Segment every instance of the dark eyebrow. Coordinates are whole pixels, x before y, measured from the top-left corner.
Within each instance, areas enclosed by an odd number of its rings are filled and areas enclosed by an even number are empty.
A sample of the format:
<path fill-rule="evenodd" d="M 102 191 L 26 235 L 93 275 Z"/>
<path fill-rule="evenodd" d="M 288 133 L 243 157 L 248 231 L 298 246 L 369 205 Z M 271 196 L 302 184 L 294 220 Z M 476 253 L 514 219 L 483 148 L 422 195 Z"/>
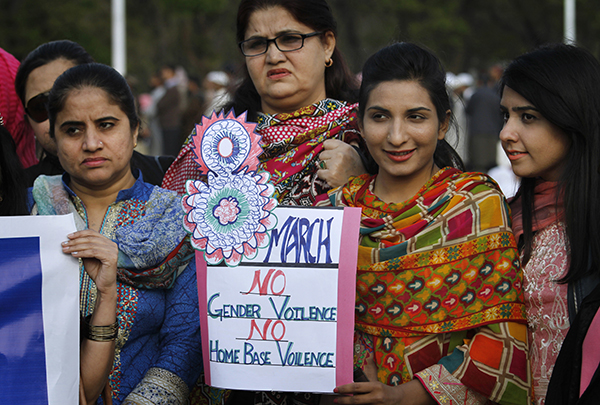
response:
<path fill-rule="evenodd" d="M 82 121 L 66 121 L 61 124 L 60 123 L 60 128 L 62 128 L 66 126 L 81 126 L 86 124 Z M 112 116 L 107 116 L 94 120 L 95 123 L 100 123 L 106 121 L 121 121 L 117 118 Z"/>
<path fill-rule="evenodd" d="M 534 111 L 540 113 L 540 111 L 536 108 L 533 106 L 527 105 L 523 105 L 525 106 L 519 106 L 511 108 L 511 110 L 515 112 L 526 111 Z M 503 105 L 500 105 L 500 107 L 501 111 L 505 112 L 508 111 L 508 108 Z"/>
<path fill-rule="evenodd" d="M 380 111 L 389 112 L 389 110 L 383 107 L 377 106 L 378 105 L 374 105 L 369 107 L 368 106 L 367 111 L 373 110 L 377 110 Z"/>
<path fill-rule="evenodd" d="M 61 128 L 68 126 L 80 126 L 85 124 L 81 121 L 66 121 L 62 123 L 59 128 L 63 129 Z"/>
<path fill-rule="evenodd" d="M 513 111 L 515 112 L 532 110 L 538 112 L 539 112 L 539 110 L 533 106 L 526 105 L 524 106 L 513 107 L 512 110 Z"/>
<path fill-rule="evenodd" d="M 293 30 L 287 29 L 289 30 L 278 31 L 280 32 L 275 33 L 275 37 L 279 37 L 279 36 L 292 33 L 297 34 L 298 34 L 301 32 L 297 30 Z M 256 39 L 268 39 L 268 37 L 257 35 L 253 35 L 248 38 L 245 40 Z"/>
<path fill-rule="evenodd" d="M 421 111 L 427 111 L 431 112 L 432 110 L 428 108 L 424 107 L 418 107 L 410 109 L 407 112 L 411 113 Z"/>
<path fill-rule="evenodd" d="M 117 118 L 112 116 L 105 116 L 107 117 L 102 117 L 95 120 L 93 121 L 96 123 L 102 122 L 105 121 L 121 121 Z"/>
<path fill-rule="evenodd" d="M 408 108 L 407 113 L 412 113 L 422 111 L 427 111 L 431 112 L 432 110 L 426 107 L 414 107 L 416 108 L 409 109 Z M 386 108 L 375 105 L 368 108 L 367 107 L 367 111 L 372 110 L 378 110 L 388 112 L 390 111 Z"/>

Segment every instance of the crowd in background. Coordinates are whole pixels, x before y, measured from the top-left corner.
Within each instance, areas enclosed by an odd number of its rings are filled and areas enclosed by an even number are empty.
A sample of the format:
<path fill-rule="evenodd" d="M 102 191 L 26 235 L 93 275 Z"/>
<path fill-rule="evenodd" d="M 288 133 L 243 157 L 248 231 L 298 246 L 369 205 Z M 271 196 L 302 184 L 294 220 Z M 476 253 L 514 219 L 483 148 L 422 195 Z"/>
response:
<path fill-rule="evenodd" d="M 210 117 L 213 112 L 217 112 L 231 100 L 231 92 L 236 84 L 235 73 L 231 67 L 223 71 L 209 71 L 201 81 L 195 74 L 186 72 L 183 67 L 164 66 L 152 76 L 148 85 L 151 91 L 137 95 L 144 124 L 141 141 L 136 150 L 151 155 L 176 155 L 196 123 L 200 123 L 203 116 Z M 469 73 L 465 72 L 457 74 L 447 73 L 447 85 L 452 103 L 452 111 L 455 118 L 455 125 L 450 128 L 448 135 L 449 141 L 457 151 L 469 170 L 486 172 L 498 182 L 504 194 L 508 197 L 515 196 L 518 186 L 518 179 L 510 168 L 510 163 L 503 152 L 497 135 L 502 127 L 502 118 L 499 112 L 500 99 L 498 85 L 503 69 L 502 64 L 493 64 L 488 71 Z M 167 79 L 171 85 L 171 91 L 167 92 Z M 134 82 L 132 89 L 143 87 Z M 179 136 L 176 136 L 175 129 L 178 129 Z"/>
<path fill-rule="evenodd" d="M 600 63 L 586 49 L 552 43 L 481 73 L 446 73 L 437 56 L 419 44 L 395 43 L 370 56 L 358 76 L 349 70 L 336 43 L 337 25 L 325 0 L 241 0 L 237 20 L 237 39 L 245 62 L 238 73 L 229 68 L 199 76 L 167 63 L 150 78 L 150 92 L 138 94 L 139 83 L 94 60 L 79 44 L 66 40 L 42 44 L 20 62 L 0 48 L 0 215 L 52 215 L 74 213 L 78 230 L 61 244 L 64 253 L 80 259 L 80 307 L 82 326 L 80 403 L 150 403 L 241 404 L 413 403 L 590 404 L 599 394 L 600 271 L 600 218 L 594 204 L 600 196 Z M 181 225 L 181 198 L 187 180 L 204 178 L 196 163 L 191 139 L 201 118 L 221 111 L 247 114 L 261 136 L 261 169 L 269 171 L 277 200 L 281 205 L 362 207 L 354 339 L 355 382 L 333 388 L 336 397 L 316 394 L 220 390 L 203 384 L 194 251 Z M 410 303 L 420 314 L 413 316 L 403 309 Z"/>

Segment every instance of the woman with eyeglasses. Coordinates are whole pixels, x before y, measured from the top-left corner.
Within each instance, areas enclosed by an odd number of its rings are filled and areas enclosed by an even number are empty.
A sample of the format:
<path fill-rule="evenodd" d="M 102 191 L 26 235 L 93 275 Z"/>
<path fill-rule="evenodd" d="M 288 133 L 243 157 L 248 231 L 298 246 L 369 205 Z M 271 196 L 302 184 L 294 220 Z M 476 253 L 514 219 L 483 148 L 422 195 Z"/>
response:
<path fill-rule="evenodd" d="M 42 149 L 42 155 L 39 163 L 25 170 L 27 187 L 33 186 L 34 181 L 40 174 L 51 175 L 62 174 L 64 171 L 56 155 L 57 151 L 55 141 L 50 137 L 49 132 L 48 114 L 46 108 L 49 92 L 56 78 L 68 69 L 74 66 L 90 63 L 94 61 L 84 48 L 74 42 L 67 40 L 59 40 L 43 44 L 28 54 L 19 67 L 15 80 L 15 90 L 24 107 L 28 123 L 32 127 L 38 142 Z M 158 157 L 146 156 L 134 151 L 131 164 L 142 171 L 145 181 L 155 185 L 159 185 L 166 170 L 174 158 L 165 156 Z"/>
<path fill-rule="evenodd" d="M 233 110 L 238 115 L 247 110 L 247 120 L 258 122 L 258 131 L 262 136 L 263 153 L 261 157 L 263 168 L 270 172 L 279 202 L 285 205 L 312 205 L 317 197 L 332 188 L 344 184 L 350 177 L 365 173 L 366 160 L 359 144 L 361 142 L 356 121 L 355 104 L 358 86 L 336 45 L 336 23 L 326 0 L 243 0 L 239 6 L 237 18 L 237 37 L 245 62 L 243 80 L 235 92 L 231 103 L 225 107 L 225 111 Z M 186 180 L 198 176 L 189 137 L 178 157 L 165 176 L 163 187 L 183 193 Z"/>

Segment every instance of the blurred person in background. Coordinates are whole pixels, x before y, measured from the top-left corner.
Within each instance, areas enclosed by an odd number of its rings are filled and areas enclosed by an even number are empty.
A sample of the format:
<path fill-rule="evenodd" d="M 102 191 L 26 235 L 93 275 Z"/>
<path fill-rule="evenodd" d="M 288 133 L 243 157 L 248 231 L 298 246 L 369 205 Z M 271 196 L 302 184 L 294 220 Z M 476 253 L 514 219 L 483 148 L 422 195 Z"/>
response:
<path fill-rule="evenodd" d="M 467 73 L 460 73 L 458 76 L 448 72 L 446 82 L 449 92 L 451 106 L 455 119 L 455 125 L 450 126 L 446 137 L 449 144 L 452 145 L 461 158 L 466 165 L 468 161 L 468 136 L 467 127 L 468 123 L 465 108 L 465 102 L 463 95 L 466 89 L 473 85 L 473 77 Z"/>
<path fill-rule="evenodd" d="M 198 77 L 190 75 L 187 82 L 187 106 L 184 111 L 182 117 L 182 129 L 180 139 L 182 145 L 185 141 L 185 140 L 194 127 L 195 124 L 200 123 L 203 115 L 205 103 L 205 95 Z"/>
<path fill-rule="evenodd" d="M 150 76 L 149 83 L 151 88 L 150 93 L 140 95 L 140 108 L 146 126 L 141 130 L 145 133 L 144 140 L 148 142 L 151 155 L 163 155 L 164 149 L 162 131 L 157 114 L 157 104 L 166 92 L 160 72 L 155 72 Z"/>
<path fill-rule="evenodd" d="M 231 101 L 231 96 L 228 91 L 229 81 L 229 77 L 224 71 L 211 71 L 206 76 L 202 84 L 206 106 L 204 110 L 204 115 L 210 117 L 213 111 L 219 112 L 227 103 Z"/>
<path fill-rule="evenodd" d="M 163 95 L 156 104 L 156 113 L 161 129 L 164 152 L 168 155 L 176 156 L 181 148 L 181 139 L 180 135 L 181 129 L 182 105 L 182 98 L 178 87 L 179 81 L 175 74 L 175 67 L 171 65 L 164 65 L 160 71 L 161 77 L 165 91 Z"/>
<path fill-rule="evenodd" d="M 497 165 L 496 160 L 496 146 L 499 134 L 502 127 L 502 117 L 500 113 L 500 98 L 498 90 L 498 81 L 502 73 L 502 67 L 498 65 L 494 65 L 489 70 L 487 74 L 482 76 L 480 85 L 469 100 L 466 107 L 466 111 L 468 118 L 468 146 L 469 166 L 470 170 L 481 172 L 486 172 L 491 168 Z"/>

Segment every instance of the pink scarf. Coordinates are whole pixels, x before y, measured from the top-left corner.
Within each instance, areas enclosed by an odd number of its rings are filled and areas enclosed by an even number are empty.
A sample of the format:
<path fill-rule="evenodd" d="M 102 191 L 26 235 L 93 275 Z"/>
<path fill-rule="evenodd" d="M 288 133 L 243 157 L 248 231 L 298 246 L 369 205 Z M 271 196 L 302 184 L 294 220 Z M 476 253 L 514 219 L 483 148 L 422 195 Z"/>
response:
<path fill-rule="evenodd" d="M 535 186 L 534 193 L 534 216 L 532 226 L 534 232 L 544 228 L 564 218 L 564 212 L 563 199 L 559 198 L 557 201 L 558 182 L 539 181 Z M 513 221 L 512 226 L 516 241 L 518 241 L 523 232 L 522 206 L 521 197 L 519 197 L 510 201 L 510 206 L 512 210 L 512 215 Z"/>

